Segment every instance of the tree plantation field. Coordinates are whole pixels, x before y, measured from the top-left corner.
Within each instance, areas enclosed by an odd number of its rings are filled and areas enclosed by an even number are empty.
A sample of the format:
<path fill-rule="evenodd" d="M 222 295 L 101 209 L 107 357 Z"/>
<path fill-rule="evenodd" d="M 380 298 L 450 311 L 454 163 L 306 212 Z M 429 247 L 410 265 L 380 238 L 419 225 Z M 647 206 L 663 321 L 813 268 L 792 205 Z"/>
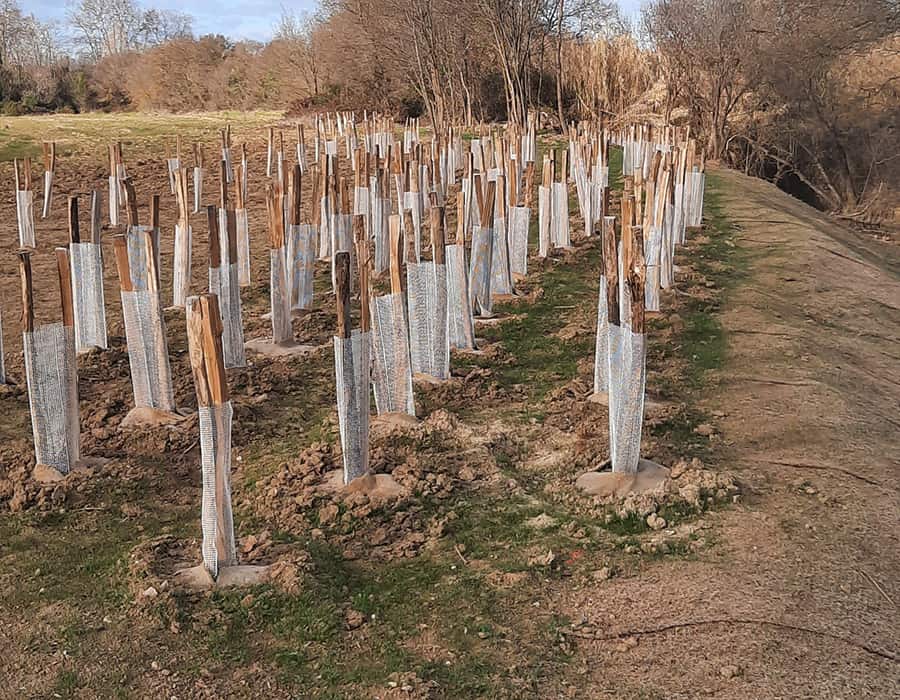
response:
<path fill-rule="evenodd" d="M 180 136 L 184 165 L 201 143 L 206 164 L 203 205 L 218 202 L 220 130 L 230 125 L 234 159 L 246 145 L 251 284 L 240 289 L 245 339 L 271 339 L 269 199 L 277 176 L 266 177 L 269 127 L 283 137 L 288 168 L 294 164 L 298 120 L 261 111 L 180 114 L 55 115 L 0 118 L 0 301 L 7 380 L 0 392 L 0 698 L 890 698 L 900 686 L 898 455 L 900 252 L 895 243 L 852 231 L 767 183 L 721 167 L 707 167 L 702 221 L 675 250 L 675 281 L 646 320 L 646 391 L 639 454 L 670 469 L 664 490 L 615 499 L 586 496 L 575 480 L 610 461 L 609 410 L 592 398 L 604 238 L 586 235 L 575 184 L 567 184 L 571 244 L 542 255 L 536 195 L 530 220 L 528 270 L 511 295 L 494 299 L 494 318 L 474 320 L 479 352 L 451 352 L 449 380 L 414 380 L 416 421 L 373 421 L 368 438 L 370 472 L 394 477 L 401 494 L 388 500 L 327 485 L 328 474 L 342 467 L 333 339 L 343 314 L 332 288 L 330 260 L 316 260 L 312 309 L 290 319 L 294 339 L 311 350 L 295 357 L 247 353 L 247 366 L 225 369 L 233 414 L 230 469 L 237 560 L 269 568 L 266 579 L 249 585 L 196 591 L 175 573 L 201 561 L 201 443 L 196 366 L 183 307 L 164 309 L 174 403 L 188 415 L 175 425 L 121 426 L 134 403 L 113 237 L 126 229 L 107 222 L 108 144 L 120 141 L 141 224 L 149 221 L 151 195 L 160 195 L 160 288 L 167 307 L 172 297 L 175 224 L 179 216 L 166 165 Z M 23 355 L 22 299 L 11 158 L 35 157 L 35 252 L 31 255 L 35 325 L 60 320 L 60 291 L 54 247 L 68 242 L 66 197 L 79 196 L 84 233 L 91 190 L 103 192 L 102 252 L 109 348 L 78 354 L 81 453 L 108 461 L 49 484 L 34 480 L 35 456 Z M 609 146 L 609 215 L 623 219 L 634 200 L 620 145 Z M 192 213 L 191 294 L 208 286 L 208 212 Z M 57 142 L 53 212 L 40 219 L 41 142 Z M 569 138 L 539 129 L 536 141 L 536 191 L 544 156 L 568 148 Z M 315 219 L 314 177 L 304 176 L 299 201 L 303 220 Z M 456 229 L 460 184 L 447 188 L 447 241 Z M 497 125 L 462 131 L 466 150 L 489 130 L 513 134 Z M 341 140 L 337 168 L 352 186 L 354 174 Z M 352 327 L 359 328 L 361 297 L 355 285 L 350 302 Z M 302 118 L 309 155 L 313 154 L 314 120 Z M 388 272 L 372 276 L 378 294 L 391 285 Z M 417 130 L 426 152 L 434 132 Z"/>

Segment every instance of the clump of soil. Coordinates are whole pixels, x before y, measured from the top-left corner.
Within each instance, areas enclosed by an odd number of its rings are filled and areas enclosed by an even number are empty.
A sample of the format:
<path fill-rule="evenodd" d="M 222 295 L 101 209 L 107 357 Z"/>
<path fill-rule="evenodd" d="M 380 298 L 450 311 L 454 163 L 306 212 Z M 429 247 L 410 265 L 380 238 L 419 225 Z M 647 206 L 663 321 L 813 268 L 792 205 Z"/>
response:
<path fill-rule="evenodd" d="M 393 423 L 376 426 L 370 436 L 370 470 L 376 474 L 390 474 L 406 494 L 389 503 L 374 502 L 365 494 L 331 490 L 327 482 L 329 473 L 341 468 L 341 459 L 334 445 L 317 442 L 280 466 L 274 474 L 258 482 L 251 491 L 234 495 L 239 504 L 279 529 L 294 535 L 321 538 L 341 549 L 347 559 L 369 557 L 393 559 L 413 556 L 423 547 L 443 536 L 447 525 L 454 517 L 447 504 L 451 495 L 478 482 L 491 482 L 498 478 L 499 470 L 490 450 L 490 430 L 479 437 L 453 414 L 440 409 L 422 421 L 413 425 Z"/>

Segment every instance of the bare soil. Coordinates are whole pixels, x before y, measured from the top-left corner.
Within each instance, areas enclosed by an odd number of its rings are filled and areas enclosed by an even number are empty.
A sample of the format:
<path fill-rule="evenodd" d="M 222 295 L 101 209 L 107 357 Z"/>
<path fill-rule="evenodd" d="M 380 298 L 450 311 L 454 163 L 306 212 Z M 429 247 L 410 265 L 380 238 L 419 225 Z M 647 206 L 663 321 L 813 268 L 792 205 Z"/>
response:
<path fill-rule="evenodd" d="M 608 459 L 607 408 L 591 401 L 597 246 L 584 240 L 548 262 L 531 259 L 523 297 L 497 308 L 503 322 L 479 330 L 490 343 L 483 354 L 454 357 L 450 382 L 416 386 L 419 423 L 372 430 L 372 470 L 395 477 L 404 494 L 387 504 L 328 488 L 327 475 L 340 464 L 329 339 L 334 325 L 334 299 L 319 285 L 316 311 L 295 322 L 297 340 L 319 348 L 302 358 L 253 357 L 247 369 L 228 371 L 235 409 L 233 487 L 241 563 L 270 565 L 270 583 L 245 590 L 197 593 L 173 584 L 176 569 L 199 559 L 199 455 L 196 416 L 170 428 L 118 430 L 132 403 L 109 235 L 104 236 L 112 349 L 79 358 L 84 452 L 112 459 L 61 484 L 38 484 L 28 477 L 33 460 L 18 328 L 15 215 L 11 197 L 0 202 L 7 230 L 0 241 L 0 298 L 8 370 L 15 384 L 0 393 L 0 673 L 0 697 L 372 698 L 781 698 L 894 697 L 900 681 L 897 448 L 900 389 L 900 253 L 895 245 L 848 231 L 763 182 L 718 170 L 710 176 L 707 224 L 679 253 L 678 289 L 664 296 L 665 314 L 651 323 L 643 456 L 673 469 L 665 495 L 621 500 L 584 497 L 574 481 Z M 106 169 L 86 155 L 60 162 L 54 217 L 37 225 L 36 310 L 43 321 L 59 317 L 53 246 L 66 241 L 62 193 L 106 187 Z M 264 131 L 247 131 L 253 176 L 250 209 L 254 285 L 243 292 L 246 337 L 267 336 L 268 276 L 263 207 Z M 125 156 L 142 204 L 162 192 L 163 259 L 170 262 L 175 214 L 158 140 L 126 144 Z M 195 406 L 181 315 L 167 315 L 177 404 Z M 194 222 L 194 290 L 205 286 L 206 219 Z M 164 299 L 171 287 L 171 263 L 163 262 Z"/>

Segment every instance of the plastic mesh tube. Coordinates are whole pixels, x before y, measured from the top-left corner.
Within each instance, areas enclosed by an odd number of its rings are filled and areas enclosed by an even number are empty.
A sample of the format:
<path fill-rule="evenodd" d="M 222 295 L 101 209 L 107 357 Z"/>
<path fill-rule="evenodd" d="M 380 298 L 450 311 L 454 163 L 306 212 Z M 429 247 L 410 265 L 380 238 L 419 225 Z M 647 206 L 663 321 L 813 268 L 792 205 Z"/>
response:
<path fill-rule="evenodd" d="M 292 333 L 289 298 L 287 291 L 287 276 L 285 268 L 285 248 L 270 249 L 270 286 L 271 320 L 273 332 L 273 342 L 277 344 L 287 342 L 292 339 Z"/>
<path fill-rule="evenodd" d="M 35 238 L 33 204 L 33 191 L 29 190 L 17 190 L 16 194 L 17 208 L 17 217 L 20 247 L 35 248 Z"/>
<path fill-rule="evenodd" d="M 369 215 L 369 187 L 354 187 L 354 194 L 353 215 Z"/>
<path fill-rule="evenodd" d="M 94 243 L 71 243 L 69 248 L 72 283 L 76 349 L 80 351 L 95 347 L 106 349 L 108 345 L 105 310 L 101 245 Z"/>
<path fill-rule="evenodd" d="M 225 171 L 227 184 L 232 184 L 233 182 L 234 174 L 232 161 L 231 150 L 229 147 L 222 147 L 222 158 L 225 162 Z"/>
<path fill-rule="evenodd" d="M 345 484 L 366 473 L 368 469 L 370 348 L 371 340 L 370 334 L 354 330 L 350 339 L 334 337 L 335 372 L 338 415 L 341 440 Z"/>
<path fill-rule="evenodd" d="M 330 205 L 327 197 L 322 197 L 320 202 L 321 220 L 321 225 L 319 231 L 319 237 L 318 256 L 320 260 L 326 260 L 330 258 L 331 254 L 332 227 L 334 223 L 333 219 L 329 213 Z"/>
<path fill-rule="evenodd" d="M 674 282 L 674 247 L 673 214 L 672 207 L 667 206 L 664 213 L 663 224 L 660 247 L 660 285 L 662 289 L 667 289 L 671 287 Z"/>
<path fill-rule="evenodd" d="M 399 293 L 375 297 L 371 306 L 373 363 L 373 388 L 378 415 L 389 413 L 404 413 L 415 415 L 410 359 L 409 345 L 403 295 Z"/>
<path fill-rule="evenodd" d="M 493 230 L 493 252 L 491 258 L 491 293 L 499 295 L 513 295 L 513 288 L 510 269 L 507 224 L 507 219 L 495 218 Z"/>
<path fill-rule="evenodd" d="M 609 374 L 610 370 L 608 357 L 609 347 L 609 330 L 608 315 L 607 282 L 605 275 L 601 275 L 599 287 L 598 319 L 597 326 L 595 348 L 594 379 L 593 393 L 609 392 Z"/>
<path fill-rule="evenodd" d="M 650 227 L 645 242 L 646 275 L 645 286 L 645 306 L 647 311 L 660 311 L 660 270 L 661 232 L 655 227 Z"/>
<path fill-rule="evenodd" d="M 407 275 L 408 281 L 407 298 L 409 310 L 411 367 L 413 373 L 420 373 L 442 380 L 449 378 L 449 351 L 447 327 L 448 322 L 447 309 L 447 274 L 445 265 L 438 265 L 432 262 L 407 263 Z"/>
<path fill-rule="evenodd" d="M 539 257 L 548 257 L 551 241 L 551 232 L 552 224 L 551 220 L 552 210 L 551 201 L 552 203 L 551 189 L 543 186 L 539 186 L 538 193 L 539 249 Z"/>
<path fill-rule="evenodd" d="M 527 207 L 509 207 L 509 233 L 508 237 L 510 253 L 510 273 L 523 276 L 527 274 L 528 243 L 531 210 Z"/>
<path fill-rule="evenodd" d="M 55 323 L 39 327 L 32 332 L 23 333 L 24 356 L 35 449 L 36 463 L 52 467 L 66 475 L 80 458 L 80 438 L 75 361 L 74 334 L 72 329 L 60 323 Z"/>
<path fill-rule="evenodd" d="M 569 227 L 568 204 L 568 192 L 566 183 L 558 182 L 554 182 L 552 186 L 552 196 L 553 200 L 552 205 L 553 212 L 552 217 L 552 225 L 553 245 L 556 247 L 567 247 L 571 246 Z"/>
<path fill-rule="evenodd" d="M 316 229 L 312 225 L 306 224 L 289 226 L 292 258 L 288 268 L 290 295 L 290 309 L 311 309 L 313 304 L 315 247 Z"/>
<path fill-rule="evenodd" d="M 175 234 L 173 269 L 173 306 L 184 307 L 186 298 L 189 292 L 190 283 L 192 237 L 192 230 L 189 224 L 186 228 L 176 223 Z"/>
<path fill-rule="evenodd" d="M 684 205 L 685 189 L 683 184 L 676 184 L 674 188 L 674 219 L 673 223 L 674 231 L 674 242 L 680 244 L 684 243 L 685 220 L 684 215 Z"/>
<path fill-rule="evenodd" d="M 246 365 L 240 294 L 237 273 L 237 267 L 235 263 L 227 264 L 223 262 L 216 276 L 210 275 L 210 291 L 217 294 L 221 313 L 223 329 L 222 339 L 225 368 L 242 367 Z M 213 286 L 216 281 L 217 287 Z"/>
<path fill-rule="evenodd" d="M 614 472 L 636 473 L 639 462 L 645 387 L 645 335 L 632 333 L 628 327 L 609 325 L 609 403 L 611 459 Z"/>
<path fill-rule="evenodd" d="M 200 212 L 203 190 L 203 180 L 204 170 L 200 167 L 193 167 L 193 182 L 194 202 L 193 213 L 196 214 Z"/>
<path fill-rule="evenodd" d="M 176 195 L 176 174 L 180 167 L 179 158 L 168 158 L 167 163 L 168 175 L 170 187 L 170 195 Z"/>
<path fill-rule="evenodd" d="M 470 267 L 470 305 L 479 312 L 480 316 L 490 316 L 492 312 L 492 301 L 491 276 L 493 252 L 493 230 L 489 227 L 474 226 L 473 232 Z"/>
<path fill-rule="evenodd" d="M 119 211 L 120 207 L 119 188 L 118 179 L 114 176 L 110 176 L 108 179 L 109 201 L 109 221 L 111 226 L 117 226 L 119 222 Z"/>
<path fill-rule="evenodd" d="M 236 564 L 236 554 L 231 497 L 230 473 L 231 469 L 231 438 L 233 411 L 231 401 L 220 405 L 200 406 L 198 410 L 200 434 L 202 487 L 201 517 L 202 543 L 201 549 L 204 566 L 213 578 L 217 577 L 221 567 Z"/>
<path fill-rule="evenodd" d="M 448 326 L 448 337 L 450 347 L 463 349 L 475 349 L 474 326 L 468 288 L 468 276 L 464 246 L 459 244 L 445 246 L 447 274 Z"/>
<path fill-rule="evenodd" d="M 52 189 L 54 174 L 51 170 L 46 170 L 44 173 L 44 186 L 43 197 L 42 218 L 45 219 L 49 216 L 52 203 Z"/>
<path fill-rule="evenodd" d="M 372 223 L 372 232 L 375 244 L 375 256 L 374 265 L 376 274 L 381 274 L 389 268 L 390 251 L 389 246 L 389 220 L 391 209 L 391 200 L 374 196 L 373 200 Z"/>
<path fill-rule="evenodd" d="M 251 285 L 251 262 L 249 228 L 248 213 L 246 209 L 236 209 L 235 213 L 237 245 L 238 283 L 240 287 L 245 287 Z"/>
<path fill-rule="evenodd" d="M 165 347 L 159 348 L 161 337 L 164 343 L 164 329 L 158 295 L 142 289 L 142 291 L 121 292 L 122 306 L 135 404 L 138 407 L 148 407 L 170 412 L 174 411 L 174 401 L 172 393 L 171 371 Z M 165 357 L 165 364 L 160 364 L 159 357 Z"/>

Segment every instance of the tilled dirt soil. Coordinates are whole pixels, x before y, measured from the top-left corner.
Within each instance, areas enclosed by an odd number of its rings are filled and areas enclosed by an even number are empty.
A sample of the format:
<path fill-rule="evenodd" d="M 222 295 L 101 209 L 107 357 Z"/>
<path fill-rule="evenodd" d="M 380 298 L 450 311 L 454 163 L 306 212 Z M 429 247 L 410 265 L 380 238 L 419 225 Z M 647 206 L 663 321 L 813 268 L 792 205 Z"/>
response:
<path fill-rule="evenodd" d="M 17 545 L 1 549 L 0 598 L 9 601 L 0 617 L 0 640 L 16 651 L 0 662 L 17 697 L 104 697 L 115 688 L 136 697 L 295 697 L 299 687 L 314 697 L 491 697 L 664 698 L 891 697 L 900 682 L 896 617 L 898 557 L 897 428 L 900 289 L 898 249 L 851 234 L 765 184 L 722 171 L 709 186 L 740 230 L 735 242 L 747 268 L 727 295 L 694 264 L 711 239 L 697 232 L 681 255 L 678 291 L 665 297 L 665 316 L 652 321 L 643 455 L 673 468 L 666 494 L 615 502 L 584 498 L 573 488 L 576 477 L 608 459 L 607 409 L 590 402 L 596 283 L 589 268 L 588 298 L 561 307 L 552 335 L 564 347 L 586 348 L 573 371 L 535 399 L 527 377 L 514 383 L 508 372 L 527 359 L 511 351 L 500 328 L 481 356 L 456 358 L 449 383 L 417 386 L 418 424 L 372 429 L 372 471 L 392 474 L 404 493 L 389 504 L 329 490 L 326 476 L 340 466 L 330 341 L 334 320 L 332 296 L 318 293 L 316 311 L 294 322 L 298 340 L 320 348 L 301 360 L 252 358 L 248 368 L 228 371 L 234 404 L 234 495 L 241 561 L 273 565 L 272 589 L 290 601 L 311 595 L 314 580 L 339 587 L 337 643 L 318 632 L 304 638 L 312 675 L 285 679 L 277 624 L 252 633 L 249 624 L 276 616 L 258 607 L 269 593 L 258 590 L 230 599 L 175 590 L 173 571 L 199 559 L 199 455 L 197 419 L 189 416 L 179 427 L 122 431 L 118 426 L 132 402 L 109 235 L 103 234 L 112 349 L 79 357 L 84 453 L 110 458 L 107 464 L 58 484 L 39 485 L 28 478 L 33 461 L 18 329 L 13 229 L 0 241 L 0 284 L 8 371 L 14 383 L 0 394 L 0 507 Z M 43 549 L 102 538 L 90 555 L 99 559 L 107 531 L 127 552 L 108 579 L 116 600 L 55 581 L 67 572 L 24 569 Z M 445 577 L 409 592 L 415 631 L 387 630 L 358 598 L 367 576 L 438 564 Z M 497 609 L 482 614 L 474 647 L 455 641 L 461 622 L 425 612 L 442 584 L 465 577 L 497 597 Z M 246 338 L 266 336 L 267 273 L 261 177 L 256 177 L 250 199 L 254 285 L 243 294 Z M 726 329 L 727 362 L 690 389 L 687 326 L 697 308 L 713 310 Z M 38 322 L 59 317 L 53 246 L 66 240 L 61 196 L 53 217 L 36 228 L 40 250 L 34 257 Z M 142 203 L 162 191 L 163 258 L 170 261 L 175 213 L 164 168 L 137 144 L 124 153 Z M 355 662 L 360 649 L 382 645 L 386 634 L 417 660 L 368 678 L 336 681 L 329 643 Z M 502 309 L 513 328 L 545 299 L 544 272 L 572 269 L 594 249 L 591 241 L 577 241 L 576 250 L 533 265 L 521 300 Z M 181 314 L 166 314 L 178 406 L 195 407 Z M 56 182 L 60 193 L 107 187 L 103 167 L 62 165 Z M 435 669 L 472 659 L 490 660 L 496 667 L 482 686 L 440 675 Z M 194 217 L 194 290 L 205 287 L 206 218 Z M 223 627 L 243 635 L 239 652 L 206 650 L 205 635 Z M 323 550 L 355 569 L 357 579 L 336 583 Z M 249 134 L 252 171 L 265 171 L 263 133 Z M 60 619 L 94 640 L 80 651 L 59 628 Z M 77 523 L 49 544 L 55 518 Z M 163 263 L 164 298 L 171 294 L 170 264 Z M 508 523 L 507 502 L 528 516 Z M 14 208 L 4 199 L 0 213 L 14 223 Z M 82 576 L 90 561 L 69 564 Z"/>

